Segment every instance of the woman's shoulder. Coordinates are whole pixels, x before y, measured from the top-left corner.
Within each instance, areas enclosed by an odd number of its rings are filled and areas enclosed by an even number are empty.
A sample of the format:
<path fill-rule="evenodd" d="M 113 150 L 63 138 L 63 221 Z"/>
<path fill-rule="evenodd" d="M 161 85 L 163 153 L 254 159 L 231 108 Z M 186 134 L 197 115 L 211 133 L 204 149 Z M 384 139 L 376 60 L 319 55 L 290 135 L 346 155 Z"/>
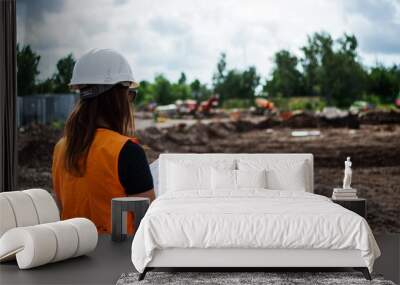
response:
<path fill-rule="evenodd" d="M 55 145 L 55 150 L 60 149 L 58 148 L 64 147 L 66 143 L 66 139 L 65 137 L 61 137 Z"/>
<path fill-rule="evenodd" d="M 61 137 L 63 138 L 60 138 L 56 144 L 55 144 L 53 152 L 53 159 L 55 160 L 59 159 L 64 156 L 66 145 L 66 141 L 65 137 Z"/>
<path fill-rule="evenodd" d="M 132 141 L 133 143 L 138 144 L 138 140 L 135 138 L 124 135 L 112 130 L 104 128 L 98 128 L 96 132 L 96 135 L 95 140 L 99 140 L 105 142 L 117 142 L 123 145 L 128 141 Z"/>
<path fill-rule="evenodd" d="M 121 153 L 126 153 L 130 155 L 135 155 L 144 153 L 144 151 L 141 145 L 139 144 L 134 140 L 130 139 L 128 139 L 123 146 L 121 150 Z"/>
<path fill-rule="evenodd" d="M 119 156 L 119 168 L 122 169 L 130 169 L 130 170 L 134 169 L 141 168 L 145 165 L 148 165 L 146 155 L 144 150 L 140 145 L 135 143 L 130 140 L 128 140 L 124 145 L 121 150 Z"/>

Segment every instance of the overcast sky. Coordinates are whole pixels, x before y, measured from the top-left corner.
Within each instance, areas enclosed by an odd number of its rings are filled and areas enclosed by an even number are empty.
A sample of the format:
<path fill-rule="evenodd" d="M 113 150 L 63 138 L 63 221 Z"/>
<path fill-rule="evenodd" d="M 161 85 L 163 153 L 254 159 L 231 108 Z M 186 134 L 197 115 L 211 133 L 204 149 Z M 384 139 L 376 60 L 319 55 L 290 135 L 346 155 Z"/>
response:
<path fill-rule="evenodd" d="M 180 71 L 184 71 L 190 80 L 197 78 L 209 84 L 221 51 L 227 53 L 228 67 L 242 69 L 254 64 L 264 77 L 269 75 L 273 66 L 272 59 L 274 53 L 281 49 L 287 49 L 299 55 L 299 48 L 305 44 L 308 35 L 318 31 L 327 31 L 335 38 L 346 32 L 355 34 L 359 41 L 359 51 L 364 63 L 370 66 L 378 62 L 388 65 L 400 63 L 400 0 L 211 0 L 131 0 L 17 0 L 17 27 L 18 41 L 22 44 L 30 44 L 41 56 L 40 70 L 42 79 L 54 73 L 57 60 L 71 52 L 77 57 L 91 48 L 113 48 L 123 53 L 131 64 L 137 80 L 152 80 L 156 74 L 162 73 L 172 80 L 179 78 Z"/>

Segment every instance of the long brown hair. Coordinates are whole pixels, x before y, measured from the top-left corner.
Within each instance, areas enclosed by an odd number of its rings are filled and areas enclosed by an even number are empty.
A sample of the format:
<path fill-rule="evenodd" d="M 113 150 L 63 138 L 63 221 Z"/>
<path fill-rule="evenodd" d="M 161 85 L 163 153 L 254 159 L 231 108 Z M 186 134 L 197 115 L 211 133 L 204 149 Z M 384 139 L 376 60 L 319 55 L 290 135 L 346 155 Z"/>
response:
<path fill-rule="evenodd" d="M 132 105 L 128 96 L 128 88 L 117 84 L 110 90 L 90 99 L 79 99 L 73 110 L 67 120 L 64 130 L 64 136 L 66 140 L 66 149 L 65 153 L 64 166 L 67 171 L 73 175 L 78 176 L 83 176 L 85 172 L 88 153 L 95 136 L 97 128 L 102 127 L 110 129 L 123 135 L 132 135 L 134 129 L 133 112 Z"/>

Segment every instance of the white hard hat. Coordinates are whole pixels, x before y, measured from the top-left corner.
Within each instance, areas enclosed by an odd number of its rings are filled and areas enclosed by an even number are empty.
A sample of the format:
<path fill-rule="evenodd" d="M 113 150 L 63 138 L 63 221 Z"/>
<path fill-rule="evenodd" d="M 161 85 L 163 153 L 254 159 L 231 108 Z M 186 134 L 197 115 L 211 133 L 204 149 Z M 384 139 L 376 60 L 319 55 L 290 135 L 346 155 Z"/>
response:
<path fill-rule="evenodd" d="M 125 82 L 130 82 L 129 87 L 134 88 L 139 86 L 135 81 L 133 77 L 132 71 L 128 62 L 121 54 L 111 49 L 93 49 L 81 56 L 74 66 L 72 78 L 70 84 L 71 88 L 80 89 L 84 86 L 89 85 L 112 86 L 118 83 Z"/>

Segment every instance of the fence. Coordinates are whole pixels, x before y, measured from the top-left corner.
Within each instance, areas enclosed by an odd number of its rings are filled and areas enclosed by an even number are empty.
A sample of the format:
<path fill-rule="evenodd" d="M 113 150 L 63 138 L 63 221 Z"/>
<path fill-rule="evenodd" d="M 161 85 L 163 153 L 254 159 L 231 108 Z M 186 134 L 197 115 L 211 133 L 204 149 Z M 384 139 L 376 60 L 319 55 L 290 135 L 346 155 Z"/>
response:
<path fill-rule="evenodd" d="M 49 124 L 55 121 L 65 121 L 68 115 L 73 108 L 78 98 L 78 94 L 46 94 L 42 95 L 35 95 L 19 97 L 17 99 L 17 125 L 18 127 L 31 124 L 32 123 L 45 124 Z"/>

